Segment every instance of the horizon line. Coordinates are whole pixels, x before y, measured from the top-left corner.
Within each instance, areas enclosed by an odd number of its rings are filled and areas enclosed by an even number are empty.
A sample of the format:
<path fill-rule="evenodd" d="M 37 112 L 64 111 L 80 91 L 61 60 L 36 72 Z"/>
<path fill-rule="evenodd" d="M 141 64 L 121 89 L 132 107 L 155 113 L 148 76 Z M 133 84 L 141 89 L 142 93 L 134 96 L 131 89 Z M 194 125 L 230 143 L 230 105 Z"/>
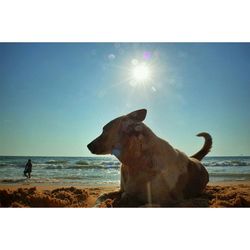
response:
<path fill-rule="evenodd" d="M 114 155 L 97 155 L 85 156 L 87 155 L 83 156 L 66 156 L 50 155 L 51 156 L 47 155 L 48 156 L 44 155 L 0 155 L 0 157 L 28 157 L 26 158 L 33 157 L 70 157 L 74 158 L 85 157 L 109 157 Z M 203 158 L 208 157 L 250 157 L 250 155 L 208 155 Z"/>

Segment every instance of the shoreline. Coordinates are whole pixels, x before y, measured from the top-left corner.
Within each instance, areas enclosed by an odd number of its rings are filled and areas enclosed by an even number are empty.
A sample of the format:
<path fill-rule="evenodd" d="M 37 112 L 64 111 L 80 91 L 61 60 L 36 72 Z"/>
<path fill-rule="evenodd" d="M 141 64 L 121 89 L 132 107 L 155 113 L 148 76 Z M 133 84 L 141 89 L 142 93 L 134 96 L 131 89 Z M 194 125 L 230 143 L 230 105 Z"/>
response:
<path fill-rule="evenodd" d="M 88 185 L 81 184 L 83 185 L 79 184 L 75 185 L 74 183 L 70 184 L 68 183 L 60 184 L 54 183 L 56 184 L 46 183 L 29 183 L 21 184 L 15 183 L 11 184 L 7 183 L 1 183 L 0 185 L 0 189 L 7 189 L 26 188 L 31 188 L 35 187 L 44 190 L 48 189 L 49 190 L 55 189 L 58 188 L 62 188 L 73 187 L 81 189 L 86 189 L 97 188 L 110 190 L 112 188 L 119 188 L 119 185 L 114 184 L 104 185 L 92 185 L 86 184 Z M 224 181 L 212 182 L 208 182 L 207 186 L 214 186 L 218 185 L 222 186 L 233 185 L 237 185 L 241 184 L 246 185 L 250 185 L 250 180 L 235 180 L 231 181 Z"/>
<path fill-rule="evenodd" d="M 102 194 L 119 190 L 119 186 L 117 185 L 96 186 L 72 185 L 74 186 L 66 185 L 38 185 L 34 184 L 26 185 L 9 185 L 5 184 L 0 186 L 0 207 L 83 207 L 87 208 L 94 207 L 97 198 Z M 250 181 L 229 181 L 225 182 L 209 182 L 203 194 L 198 197 L 181 201 L 170 207 L 250 207 Z M 115 207 L 113 202 L 116 200 L 110 200 L 110 199 L 99 205 L 99 207 Z"/>

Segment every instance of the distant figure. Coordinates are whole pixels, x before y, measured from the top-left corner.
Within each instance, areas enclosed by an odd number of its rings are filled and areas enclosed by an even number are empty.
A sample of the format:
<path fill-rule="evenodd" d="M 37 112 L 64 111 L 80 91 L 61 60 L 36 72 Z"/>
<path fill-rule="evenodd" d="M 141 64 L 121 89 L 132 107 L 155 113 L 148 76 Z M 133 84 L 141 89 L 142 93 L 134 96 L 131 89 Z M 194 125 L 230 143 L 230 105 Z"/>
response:
<path fill-rule="evenodd" d="M 26 176 L 28 178 L 32 177 L 31 176 L 32 168 L 32 164 L 30 158 L 26 164 L 24 171 L 24 176 Z"/>

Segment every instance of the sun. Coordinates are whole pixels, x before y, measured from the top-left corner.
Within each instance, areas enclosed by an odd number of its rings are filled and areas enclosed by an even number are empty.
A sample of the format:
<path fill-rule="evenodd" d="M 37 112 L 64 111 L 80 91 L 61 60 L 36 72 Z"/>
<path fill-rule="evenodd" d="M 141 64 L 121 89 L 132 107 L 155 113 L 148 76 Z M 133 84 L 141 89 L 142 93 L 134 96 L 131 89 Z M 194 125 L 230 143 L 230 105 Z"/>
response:
<path fill-rule="evenodd" d="M 144 83 L 150 80 L 151 78 L 151 72 L 150 68 L 147 64 L 143 63 L 141 63 L 133 66 L 132 73 L 132 79 L 136 81 L 138 83 Z"/>

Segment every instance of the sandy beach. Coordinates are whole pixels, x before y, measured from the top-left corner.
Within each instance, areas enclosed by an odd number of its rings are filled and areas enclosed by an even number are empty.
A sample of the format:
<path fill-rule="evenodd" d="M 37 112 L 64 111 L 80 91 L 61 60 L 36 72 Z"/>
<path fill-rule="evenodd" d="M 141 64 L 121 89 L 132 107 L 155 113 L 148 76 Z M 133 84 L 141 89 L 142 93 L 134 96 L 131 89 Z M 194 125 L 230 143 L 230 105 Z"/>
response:
<path fill-rule="evenodd" d="M 88 187 L 77 186 L 71 187 L 49 186 L 26 186 L 2 185 L 0 188 L 0 207 L 82 207 L 89 208 L 95 206 L 95 202 L 98 196 L 104 193 L 118 190 L 119 186 Z M 250 207 L 250 181 L 239 181 L 235 182 L 209 183 L 204 193 L 200 196 L 192 199 L 184 200 L 170 206 L 173 207 Z M 120 206 L 115 197 L 113 200 L 109 199 L 99 205 L 99 207 L 120 207 Z M 129 204 L 124 207 L 137 207 L 137 204 Z"/>

